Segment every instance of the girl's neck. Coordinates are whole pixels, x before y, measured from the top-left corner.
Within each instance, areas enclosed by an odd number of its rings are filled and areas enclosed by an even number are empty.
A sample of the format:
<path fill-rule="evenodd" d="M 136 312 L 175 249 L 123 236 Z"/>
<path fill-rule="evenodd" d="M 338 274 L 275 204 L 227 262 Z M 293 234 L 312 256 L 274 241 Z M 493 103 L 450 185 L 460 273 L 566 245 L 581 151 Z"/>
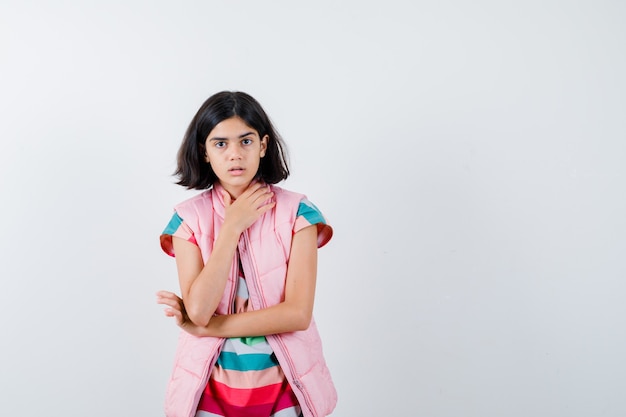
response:
<path fill-rule="evenodd" d="M 231 197 L 233 201 L 239 197 L 250 185 L 252 182 L 248 183 L 247 185 L 237 186 L 225 186 L 220 182 L 218 180 L 218 184 L 227 192 L 228 192 Z"/>

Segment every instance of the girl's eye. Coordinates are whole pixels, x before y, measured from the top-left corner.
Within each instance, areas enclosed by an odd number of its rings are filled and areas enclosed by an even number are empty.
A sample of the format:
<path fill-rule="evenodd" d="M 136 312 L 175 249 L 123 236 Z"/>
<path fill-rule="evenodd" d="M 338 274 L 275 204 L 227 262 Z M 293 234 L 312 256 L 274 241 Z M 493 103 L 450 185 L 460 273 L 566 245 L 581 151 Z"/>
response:
<path fill-rule="evenodd" d="M 227 145 L 226 144 L 224 141 L 217 141 L 219 142 L 215 142 L 215 147 L 220 148 L 221 148 Z"/>
<path fill-rule="evenodd" d="M 246 139 L 248 138 L 244 139 L 243 138 L 242 143 L 244 145 L 248 145 L 252 143 L 252 139 Z"/>

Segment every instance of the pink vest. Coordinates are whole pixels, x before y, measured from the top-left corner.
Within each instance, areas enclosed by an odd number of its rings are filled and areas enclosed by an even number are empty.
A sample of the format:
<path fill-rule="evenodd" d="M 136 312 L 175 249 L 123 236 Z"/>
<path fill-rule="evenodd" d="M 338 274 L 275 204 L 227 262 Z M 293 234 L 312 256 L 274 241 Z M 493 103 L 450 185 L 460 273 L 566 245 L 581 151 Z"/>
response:
<path fill-rule="evenodd" d="M 284 286 L 293 233 L 293 229 L 299 204 L 304 196 L 272 185 L 274 197 L 277 203 L 274 209 L 267 212 L 242 234 L 239 243 L 239 250 L 249 290 L 249 301 L 255 310 L 280 303 L 284 296 Z M 301 406 L 304 417 L 320 417 L 329 415 L 336 405 L 337 395 L 323 355 L 321 340 L 313 319 L 307 330 L 266 336 Z M 224 339 L 208 337 L 196 337 L 181 330 L 172 373 L 167 387 L 165 409 L 166 417 L 193 417 L 212 368 L 219 354 Z M 175 210 L 193 231 L 205 262 L 210 255 L 224 218 L 224 205 L 220 185 L 216 186 L 176 206 Z M 229 314 L 236 289 L 237 277 L 233 274 L 236 270 L 233 258 L 233 266 L 222 298 L 217 309 L 217 314 Z M 318 224 L 318 247 L 325 245 L 333 235 L 329 225 Z M 163 235 L 160 242 L 166 251 L 171 248 L 171 236 Z"/>

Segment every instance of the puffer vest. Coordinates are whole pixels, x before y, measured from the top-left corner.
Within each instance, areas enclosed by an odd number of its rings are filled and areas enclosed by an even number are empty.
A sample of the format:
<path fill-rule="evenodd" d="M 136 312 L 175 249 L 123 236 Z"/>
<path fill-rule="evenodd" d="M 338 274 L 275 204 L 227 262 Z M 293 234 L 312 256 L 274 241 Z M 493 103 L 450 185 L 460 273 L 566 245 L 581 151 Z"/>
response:
<path fill-rule="evenodd" d="M 265 213 L 239 237 L 238 249 L 249 292 L 249 302 L 255 310 L 280 303 L 284 298 L 285 281 L 294 228 L 299 203 L 306 196 L 271 185 L 276 203 L 274 208 Z M 301 406 L 304 417 L 323 417 L 331 413 L 336 406 L 337 394 L 323 355 L 322 343 L 313 318 L 307 330 L 265 336 L 272 349 Z M 175 355 L 173 370 L 166 389 L 165 413 L 167 417 L 193 417 L 213 366 L 218 358 L 224 338 L 198 337 L 181 330 Z M 177 205 L 175 210 L 193 232 L 205 263 L 211 254 L 213 246 L 223 223 L 225 210 L 221 185 L 217 185 Z M 236 258 L 233 263 L 223 296 L 215 313 L 222 315 L 230 313 L 236 290 L 237 276 Z M 333 235 L 329 225 L 318 224 L 318 247 L 325 245 Z M 161 235 L 161 245 L 166 252 L 171 253 L 171 236 Z"/>

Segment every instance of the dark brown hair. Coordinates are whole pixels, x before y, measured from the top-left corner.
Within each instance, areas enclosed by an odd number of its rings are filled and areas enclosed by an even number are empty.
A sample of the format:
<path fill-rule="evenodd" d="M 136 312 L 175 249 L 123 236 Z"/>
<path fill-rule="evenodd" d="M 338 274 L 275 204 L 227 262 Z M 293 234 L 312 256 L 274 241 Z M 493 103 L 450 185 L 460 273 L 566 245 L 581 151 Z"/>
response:
<path fill-rule="evenodd" d="M 265 155 L 260 162 L 257 178 L 268 184 L 275 184 L 287 178 L 289 174 L 285 144 L 273 126 L 269 118 L 259 103 L 248 94 L 241 92 L 222 91 L 211 96 L 202 105 L 193 118 L 185 134 L 177 156 L 177 169 L 173 174 L 179 178 L 176 183 L 190 189 L 204 190 L 212 186 L 217 178 L 209 163 L 205 161 L 205 143 L 208 136 L 215 126 L 224 120 L 234 117 L 239 117 L 249 126 L 257 131 L 260 137 L 268 135 L 267 149 Z"/>

